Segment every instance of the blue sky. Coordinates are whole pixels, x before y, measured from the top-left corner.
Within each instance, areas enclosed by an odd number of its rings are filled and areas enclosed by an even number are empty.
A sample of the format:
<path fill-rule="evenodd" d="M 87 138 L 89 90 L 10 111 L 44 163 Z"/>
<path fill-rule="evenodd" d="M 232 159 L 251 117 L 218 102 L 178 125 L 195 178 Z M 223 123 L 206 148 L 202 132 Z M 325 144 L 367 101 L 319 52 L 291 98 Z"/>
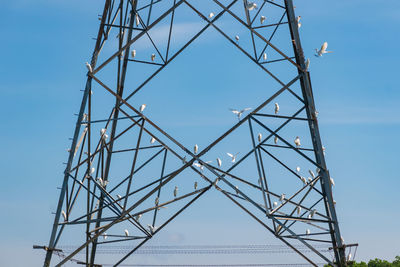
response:
<path fill-rule="evenodd" d="M 302 16 L 301 38 L 306 55 L 311 58 L 311 73 L 322 138 L 327 150 L 327 164 L 336 182 L 334 191 L 341 228 L 346 242 L 359 242 L 358 259 L 363 260 L 376 257 L 391 259 L 400 254 L 398 243 L 400 232 L 398 225 L 400 214 L 398 189 L 400 185 L 399 165 L 400 99 L 398 76 L 398 50 L 400 22 L 400 2 L 396 0 L 377 1 L 371 0 L 334 1 L 320 0 L 296 0 L 296 13 Z M 51 212 L 55 211 L 64 165 L 76 117 L 85 80 L 86 69 L 83 63 L 90 59 L 98 26 L 97 14 L 101 12 L 102 4 L 97 1 L 39 1 L 17 0 L 3 3 L 0 17 L 2 40 L 0 44 L 2 59 L 0 66 L 0 109 L 3 116 L 0 136 L 3 143 L 1 156 L 2 184 L 0 191 L 0 211 L 2 215 L 0 250 L 0 266 L 39 266 L 43 258 L 43 253 L 31 250 L 32 244 L 47 244 L 53 219 Z M 242 76 L 251 75 L 252 67 L 237 69 L 234 63 L 241 63 L 243 58 L 236 58 L 237 52 L 233 47 L 225 53 L 215 55 L 216 61 L 201 60 L 201 55 L 215 53 L 214 47 L 231 47 L 212 32 L 178 60 L 171 68 L 179 68 L 185 59 L 196 58 L 198 63 L 186 76 L 172 81 L 173 87 L 164 86 L 174 93 L 194 82 L 199 82 L 198 90 L 217 82 L 219 75 L 226 77 L 229 73 L 244 72 Z M 154 242 L 164 244 L 172 237 L 179 236 L 188 242 L 213 244 L 223 238 L 230 242 L 261 243 L 255 229 L 238 235 L 236 225 L 227 222 L 215 211 L 211 213 L 220 226 L 217 230 L 209 220 L 194 217 L 194 211 L 178 220 L 177 225 L 198 223 L 198 229 L 210 233 L 209 240 L 197 234 L 181 233 L 177 227 L 167 228 L 167 234 Z M 216 102 L 211 102 L 207 111 L 196 115 L 194 106 L 189 113 L 197 118 L 196 123 L 191 122 L 192 116 L 185 117 L 188 121 L 170 130 L 177 135 L 189 125 L 191 130 L 184 134 L 197 137 L 195 133 L 208 127 L 220 127 L 225 130 L 230 124 L 219 111 L 230 107 L 220 108 Z M 329 41 L 329 50 L 335 51 L 319 59 L 312 57 L 313 50 L 325 41 Z M 240 94 L 240 89 L 235 87 L 241 79 L 226 80 L 225 86 L 232 89 L 232 94 Z M 219 60 L 231 60 L 231 64 L 222 65 L 217 75 L 211 66 Z M 183 95 L 178 101 L 192 103 L 192 94 Z M 161 82 L 168 78 L 168 72 L 159 76 Z M 200 78 L 192 74 L 206 69 Z M 153 114 L 162 121 L 162 111 Z M 220 94 L 216 99 L 223 99 L 227 96 Z M 201 211 L 201 204 L 193 208 Z M 254 86 L 262 81 L 256 80 Z M 219 124 L 222 119 L 226 124 Z"/>

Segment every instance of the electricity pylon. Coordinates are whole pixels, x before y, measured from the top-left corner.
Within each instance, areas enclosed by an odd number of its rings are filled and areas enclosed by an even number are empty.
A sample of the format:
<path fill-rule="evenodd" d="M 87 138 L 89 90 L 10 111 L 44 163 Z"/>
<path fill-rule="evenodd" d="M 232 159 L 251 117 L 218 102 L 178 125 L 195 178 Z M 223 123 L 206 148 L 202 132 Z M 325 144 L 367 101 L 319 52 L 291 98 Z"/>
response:
<path fill-rule="evenodd" d="M 132 250 L 114 263 L 117 267 L 147 241 L 160 231 L 178 215 L 210 190 L 216 189 L 258 222 L 274 237 L 293 249 L 314 267 L 315 261 L 296 248 L 296 244 L 304 245 L 327 264 L 346 266 L 345 246 L 342 241 L 332 193 L 332 182 L 325 161 L 308 68 L 300 42 L 298 18 L 295 14 L 292 0 L 150 0 L 106 0 L 95 47 L 88 69 L 87 80 L 70 150 L 52 230 L 44 265 L 49 266 L 58 244 L 63 239 L 79 242 L 79 246 L 55 265 L 60 267 L 83 251 L 86 257 L 81 261 L 88 266 L 96 266 L 96 249 L 118 242 L 129 242 Z M 134 104 L 135 96 L 141 90 L 200 36 L 211 27 L 218 32 L 262 70 L 270 79 L 263 102 L 243 116 L 229 129 L 203 149 L 190 149 L 160 127 L 150 116 L 146 116 L 145 107 Z M 244 127 L 249 131 L 248 148 L 226 169 L 217 161 L 213 164 L 203 158 L 218 150 L 218 145 Z M 180 16 L 186 19 L 202 21 L 200 29 L 186 29 L 192 35 L 184 42 L 175 42 L 176 28 Z M 334 254 L 333 260 L 318 251 L 317 245 L 330 243 Z M 291 114 L 279 111 L 279 105 L 291 106 Z M 190 188 L 179 178 L 183 175 L 192 179 Z M 135 76 L 135 86 L 127 80 L 131 71 Z M 293 133 L 293 129 L 304 129 L 297 138 Z M 273 180 L 285 179 L 285 186 Z M 234 33 L 242 28 L 240 36 Z M 303 170 L 309 170 L 306 178 Z"/>

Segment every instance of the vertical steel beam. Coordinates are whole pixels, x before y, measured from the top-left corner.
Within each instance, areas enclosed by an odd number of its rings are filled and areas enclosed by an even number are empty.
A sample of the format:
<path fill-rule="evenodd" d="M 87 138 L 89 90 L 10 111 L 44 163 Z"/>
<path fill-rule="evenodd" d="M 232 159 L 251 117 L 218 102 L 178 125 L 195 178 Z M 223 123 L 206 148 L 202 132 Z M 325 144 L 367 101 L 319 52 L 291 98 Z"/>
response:
<path fill-rule="evenodd" d="M 331 234 L 332 242 L 334 248 L 336 263 L 340 266 L 346 266 L 346 261 L 345 250 L 342 243 L 338 221 L 333 201 L 329 173 L 326 166 L 316 115 L 316 111 L 312 91 L 311 84 L 308 72 L 306 69 L 304 54 L 301 45 L 301 43 L 294 11 L 293 0 L 285 0 L 285 4 L 287 12 L 288 22 L 291 35 L 293 47 L 297 64 L 303 69 L 298 71 L 300 78 L 300 82 L 306 109 L 307 116 L 309 120 L 309 127 L 313 145 L 315 157 L 317 162 L 322 168 L 320 171 L 322 191 L 324 195 L 325 208 L 332 221 L 329 225 Z"/>
<path fill-rule="evenodd" d="M 88 97 L 91 91 L 92 78 L 88 76 L 83 97 L 82 100 L 79 113 L 76 124 L 73 139 L 70 150 L 67 164 L 66 168 L 64 172 L 64 177 L 62 187 L 60 193 L 58 204 L 55 216 L 52 230 L 49 243 L 48 248 L 43 266 L 46 267 L 50 266 L 53 251 L 56 245 L 55 240 L 58 228 L 58 224 L 60 217 L 66 191 L 68 184 L 69 174 L 74 156 L 75 149 L 78 139 L 79 131 L 80 133 L 81 124 Z M 92 57 L 91 62 L 92 70 L 95 67 L 99 51 L 101 47 L 101 43 L 102 39 L 104 26 L 107 15 L 110 5 L 110 0 L 106 0 L 101 21 L 101 26 L 100 26 L 94 51 Z"/>

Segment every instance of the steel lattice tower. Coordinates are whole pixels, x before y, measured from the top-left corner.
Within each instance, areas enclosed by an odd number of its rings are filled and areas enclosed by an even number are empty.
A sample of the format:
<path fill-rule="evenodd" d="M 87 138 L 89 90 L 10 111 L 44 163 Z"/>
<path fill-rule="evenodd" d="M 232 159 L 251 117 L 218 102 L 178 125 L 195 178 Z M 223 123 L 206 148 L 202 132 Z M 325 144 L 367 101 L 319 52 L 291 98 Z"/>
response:
<path fill-rule="evenodd" d="M 345 246 L 341 238 L 332 192 L 331 180 L 325 161 L 309 74 L 301 45 L 296 17 L 292 0 L 258 0 L 256 10 L 245 0 L 106 0 L 94 50 L 72 142 L 44 265 L 48 267 L 61 239 L 66 238 L 68 230 L 81 235 L 80 246 L 55 266 L 61 266 L 81 251 L 85 251 L 85 265 L 96 266 L 96 249 L 114 242 L 129 242 L 133 249 L 116 262 L 115 267 L 120 264 L 185 209 L 211 189 L 216 189 L 258 222 L 275 238 L 292 248 L 312 265 L 317 266 L 314 262 L 295 247 L 294 242 L 304 245 L 325 262 L 342 266 L 346 265 Z M 204 32 L 210 27 L 218 32 L 270 77 L 275 87 L 268 86 L 268 96 L 255 108 L 205 148 L 194 152 L 165 131 L 133 102 L 137 93 L 141 90 Z M 205 157 L 223 141 L 243 127 L 249 130 L 248 151 L 228 168 L 206 162 Z M 182 45 L 174 45 L 174 28 L 179 12 L 183 8 L 202 21 L 203 27 Z M 266 160 L 272 160 L 285 170 L 280 174 L 298 189 L 284 195 L 282 190 L 273 187 L 275 175 L 269 175 L 271 166 Z M 273 111 L 274 101 L 285 94 L 297 102 L 295 113 L 284 115 Z M 176 184 L 172 185 L 182 173 L 191 173 L 196 185 L 189 190 L 180 190 L 174 197 L 170 195 Z M 132 87 L 127 80 L 130 71 L 149 64 L 155 69 L 140 77 L 143 81 Z M 307 136 L 302 136 L 302 146 L 293 145 L 294 136 L 285 132 L 292 124 L 303 125 L 307 128 Z M 299 158 L 311 171 L 309 180 L 302 176 L 293 165 L 293 157 Z M 315 245 L 328 242 L 334 250 L 334 262 L 319 252 Z M 249 37 L 247 42 L 242 34 L 239 41 L 228 24 L 233 21 L 246 29 Z M 144 39 L 154 52 L 151 56 L 140 58 L 140 50 L 134 46 Z M 248 177 L 242 172 L 237 172 L 245 161 L 252 161 L 257 177 Z M 156 29 L 164 29 L 167 42 L 159 43 L 151 37 Z M 274 71 L 274 64 L 280 64 L 288 80 L 280 79 Z M 118 155 L 131 155 L 129 162 L 113 167 L 119 160 Z M 92 94 L 93 86 L 103 89 L 104 99 L 97 101 L 97 91 Z M 287 36 L 280 38 L 278 29 L 287 29 Z M 213 13 L 202 8 L 209 3 L 213 5 Z M 274 40 L 282 40 L 286 38 L 287 43 L 280 42 L 274 46 Z M 112 49 L 103 49 L 107 43 L 113 43 Z M 141 174 L 150 165 L 152 173 Z M 115 77 L 110 78 L 110 69 Z M 130 230 L 124 235 L 123 229 Z M 317 229 L 311 232 L 307 228 Z"/>

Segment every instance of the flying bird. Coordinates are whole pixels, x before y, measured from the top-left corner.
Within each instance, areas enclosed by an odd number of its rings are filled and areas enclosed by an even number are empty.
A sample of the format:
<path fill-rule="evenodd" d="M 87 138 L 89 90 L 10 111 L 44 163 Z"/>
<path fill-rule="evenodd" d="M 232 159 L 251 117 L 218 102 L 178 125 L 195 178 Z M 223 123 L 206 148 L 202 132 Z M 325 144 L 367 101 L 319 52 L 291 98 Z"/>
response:
<path fill-rule="evenodd" d="M 301 21 L 301 16 L 298 16 L 296 19 L 298 28 L 300 28 L 302 24 L 301 25 L 300 19 Z"/>
<path fill-rule="evenodd" d="M 132 50 L 131 53 L 132 58 L 135 58 L 136 54 L 136 50 Z"/>
<path fill-rule="evenodd" d="M 265 16 L 261 16 L 260 19 L 260 23 L 263 24 L 265 22 L 266 18 Z"/>
<path fill-rule="evenodd" d="M 222 162 L 220 158 L 215 159 L 217 160 L 217 163 L 220 168 L 222 166 Z"/>
<path fill-rule="evenodd" d="M 256 9 L 258 9 L 257 4 L 254 2 L 247 2 L 246 4 L 246 8 L 250 11 Z"/>
<path fill-rule="evenodd" d="M 142 104 L 140 107 L 140 112 L 142 113 L 146 107 L 147 105 L 146 104 Z"/>
<path fill-rule="evenodd" d="M 261 142 L 262 140 L 262 135 L 260 132 L 258 135 L 258 141 Z"/>
<path fill-rule="evenodd" d="M 299 166 L 297 166 L 296 169 L 297 172 L 301 172 L 299 171 L 301 170 Z"/>
<path fill-rule="evenodd" d="M 129 232 L 126 228 L 124 231 L 126 237 L 130 236 L 129 235 Z"/>
<path fill-rule="evenodd" d="M 279 104 L 277 103 L 275 103 L 275 111 L 274 109 L 275 114 L 278 114 L 279 110 Z"/>
<path fill-rule="evenodd" d="M 198 146 L 199 145 L 195 144 L 194 149 L 194 154 L 197 154 L 198 150 Z"/>
<path fill-rule="evenodd" d="M 87 68 L 90 74 L 91 72 L 92 74 L 92 66 L 87 62 L 85 63 Z"/>
<path fill-rule="evenodd" d="M 325 41 L 319 50 L 317 49 L 315 49 L 316 53 L 315 55 L 316 57 L 320 57 L 324 54 L 328 53 L 332 53 L 334 51 L 328 51 L 326 50 L 328 46 L 328 43 L 326 42 Z"/>
<path fill-rule="evenodd" d="M 178 186 L 175 186 L 174 192 L 173 192 L 175 199 L 177 197 L 178 191 Z"/>
<path fill-rule="evenodd" d="M 236 115 L 237 115 L 239 121 L 243 113 L 249 110 L 251 110 L 251 108 L 246 108 L 241 110 L 240 111 L 236 109 L 230 109 L 232 112 L 233 113 Z"/>
<path fill-rule="evenodd" d="M 294 141 L 295 144 L 297 148 L 301 146 L 300 138 L 297 136 Z"/>
<path fill-rule="evenodd" d="M 236 159 L 236 158 L 239 153 L 237 153 L 234 155 L 230 153 L 227 153 L 228 156 L 231 157 L 231 162 L 234 163 L 235 163 Z"/>
<path fill-rule="evenodd" d="M 275 202 L 273 202 L 273 206 L 274 208 L 278 206 L 278 204 L 275 200 Z"/>

